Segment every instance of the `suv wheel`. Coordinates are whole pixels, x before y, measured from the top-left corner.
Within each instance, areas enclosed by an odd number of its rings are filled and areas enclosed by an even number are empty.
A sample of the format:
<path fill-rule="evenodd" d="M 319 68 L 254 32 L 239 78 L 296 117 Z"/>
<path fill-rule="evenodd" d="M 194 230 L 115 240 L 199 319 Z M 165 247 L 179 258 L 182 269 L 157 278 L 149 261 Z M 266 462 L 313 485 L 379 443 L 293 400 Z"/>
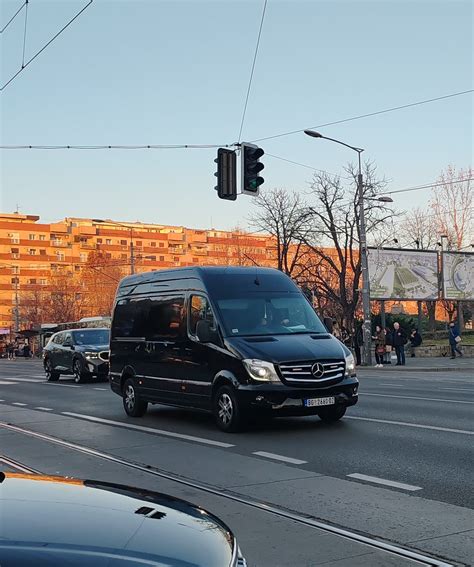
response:
<path fill-rule="evenodd" d="M 147 412 L 148 402 L 141 400 L 138 395 L 134 381 L 129 377 L 125 382 L 123 389 L 123 405 L 126 413 L 131 417 L 141 417 Z"/>
<path fill-rule="evenodd" d="M 80 360 L 75 358 L 73 362 L 73 366 L 72 371 L 73 369 L 74 382 L 77 384 L 83 382 L 84 382 L 86 375 L 84 371 L 83 370 L 83 366 Z"/>
<path fill-rule="evenodd" d="M 332 423 L 341 419 L 345 415 L 346 411 L 346 406 L 334 406 L 322 408 L 317 412 L 321 420 L 326 423 Z"/>
<path fill-rule="evenodd" d="M 218 427 L 225 432 L 235 432 L 242 428 L 242 413 L 233 389 L 228 386 L 222 386 L 217 391 L 214 397 L 213 412 Z"/>
<path fill-rule="evenodd" d="M 60 373 L 54 370 L 50 359 L 49 358 L 44 361 L 44 368 L 46 376 L 47 381 L 58 381 L 60 376 Z"/>

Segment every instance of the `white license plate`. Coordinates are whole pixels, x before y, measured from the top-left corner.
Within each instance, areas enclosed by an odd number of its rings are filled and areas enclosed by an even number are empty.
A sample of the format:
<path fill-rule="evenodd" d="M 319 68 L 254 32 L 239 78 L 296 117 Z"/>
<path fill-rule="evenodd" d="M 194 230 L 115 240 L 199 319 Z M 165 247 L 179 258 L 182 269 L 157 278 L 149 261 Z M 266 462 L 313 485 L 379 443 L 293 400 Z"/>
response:
<path fill-rule="evenodd" d="M 322 398 L 304 399 L 304 406 L 306 407 L 323 406 L 331 405 L 335 404 L 335 398 L 333 397 L 326 397 Z"/>

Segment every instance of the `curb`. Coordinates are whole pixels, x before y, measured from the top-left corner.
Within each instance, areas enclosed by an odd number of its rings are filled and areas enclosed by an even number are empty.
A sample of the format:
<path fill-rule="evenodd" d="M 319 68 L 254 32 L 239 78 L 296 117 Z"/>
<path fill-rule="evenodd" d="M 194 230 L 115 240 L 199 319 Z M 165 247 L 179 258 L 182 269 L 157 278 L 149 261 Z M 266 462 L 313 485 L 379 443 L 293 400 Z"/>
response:
<path fill-rule="evenodd" d="M 470 369 L 468 367 L 464 368 L 460 367 L 435 367 L 413 368 L 407 367 L 405 366 L 402 370 L 398 368 L 389 368 L 386 372 L 458 372 L 467 371 Z M 358 372 L 367 371 L 371 372 L 380 371 L 384 372 L 385 368 L 382 369 L 373 367 L 357 367 Z"/>

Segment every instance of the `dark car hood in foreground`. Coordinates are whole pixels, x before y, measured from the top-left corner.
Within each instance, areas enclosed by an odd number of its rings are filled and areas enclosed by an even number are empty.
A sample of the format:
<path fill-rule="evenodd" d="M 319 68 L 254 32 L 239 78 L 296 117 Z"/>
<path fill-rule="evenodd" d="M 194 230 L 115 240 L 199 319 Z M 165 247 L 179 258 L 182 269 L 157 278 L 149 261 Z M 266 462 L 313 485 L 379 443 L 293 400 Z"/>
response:
<path fill-rule="evenodd" d="M 151 565 L 183 567 L 221 567 L 230 566 L 236 542 L 228 527 L 213 515 L 187 502 L 160 493 L 107 483 L 0 472 L 0 565 L 7 567 L 11 565 L 26 565 L 29 557 L 37 559 L 36 565 L 88 565 L 100 566 Z"/>
<path fill-rule="evenodd" d="M 242 358 L 249 358 L 260 359 L 275 363 L 326 359 L 335 360 L 341 360 L 350 352 L 343 346 L 341 342 L 331 335 L 327 334 L 295 334 L 264 336 L 230 337 L 226 339 L 228 346 Z"/>

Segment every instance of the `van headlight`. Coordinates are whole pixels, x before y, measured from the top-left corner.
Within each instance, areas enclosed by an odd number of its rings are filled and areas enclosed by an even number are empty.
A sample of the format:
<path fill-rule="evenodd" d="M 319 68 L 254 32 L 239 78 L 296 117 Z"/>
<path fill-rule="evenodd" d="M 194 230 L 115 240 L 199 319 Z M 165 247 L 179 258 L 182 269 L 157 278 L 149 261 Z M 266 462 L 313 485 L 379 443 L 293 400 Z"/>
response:
<path fill-rule="evenodd" d="M 348 354 L 345 358 L 345 372 L 346 376 L 350 376 L 355 374 L 355 362 L 354 358 L 352 354 Z"/>
<path fill-rule="evenodd" d="M 275 367 L 272 363 L 266 361 L 255 359 L 244 359 L 243 362 L 247 371 L 251 377 L 255 380 L 265 382 L 281 382 L 277 374 Z"/>

